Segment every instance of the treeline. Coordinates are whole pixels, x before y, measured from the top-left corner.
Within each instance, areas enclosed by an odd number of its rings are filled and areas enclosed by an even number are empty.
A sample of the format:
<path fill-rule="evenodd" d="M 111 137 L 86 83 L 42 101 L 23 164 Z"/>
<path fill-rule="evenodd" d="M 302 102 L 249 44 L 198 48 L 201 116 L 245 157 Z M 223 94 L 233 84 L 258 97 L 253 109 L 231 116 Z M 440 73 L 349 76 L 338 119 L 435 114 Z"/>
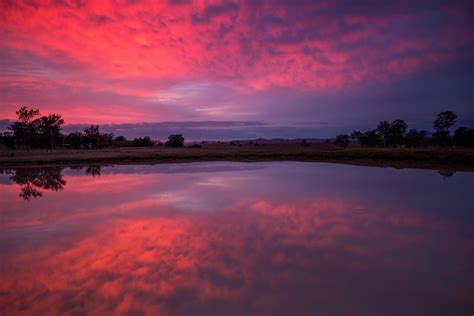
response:
<path fill-rule="evenodd" d="M 54 149 L 60 147 L 75 149 L 98 149 L 110 147 L 149 147 L 157 145 L 159 146 L 163 145 L 171 147 L 182 147 L 184 143 L 184 138 L 181 134 L 170 135 L 167 142 L 163 144 L 158 141 L 153 141 L 149 136 L 139 137 L 130 140 L 123 136 L 116 136 L 112 133 L 101 133 L 99 125 L 92 125 L 84 129 L 82 132 L 78 131 L 67 134 L 62 134 L 62 128 L 65 122 L 61 115 L 56 113 L 41 117 L 39 109 L 29 109 L 26 107 L 21 107 L 16 113 L 19 118 L 8 127 L 8 131 L 0 135 L 0 143 L 11 149 L 20 148 L 39 148 Z"/>
<path fill-rule="evenodd" d="M 438 114 L 433 124 L 434 130 L 431 134 L 425 130 L 412 129 L 408 130 L 408 126 L 404 120 L 398 119 L 391 122 L 385 121 L 380 121 L 376 128 L 365 132 L 357 131 L 352 132 L 351 135 L 343 134 L 337 135 L 335 139 L 336 144 L 344 148 L 348 146 L 351 140 L 356 141 L 363 147 L 396 147 L 400 146 L 413 147 L 441 146 L 444 147 L 452 146 L 463 147 L 474 147 L 474 129 L 466 127 L 460 127 L 456 129 L 453 135 L 450 134 L 450 128 L 457 122 L 457 115 L 450 111 L 446 111 Z"/>
<path fill-rule="evenodd" d="M 97 149 L 111 147 L 150 147 L 156 144 L 149 136 L 134 138 L 132 141 L 123 136 L 117 136 L 115 137 L 113 133 L 101 133 L 99 125 L 92 125 L 89 127 L 84 129 L 84 133 L 76 132 L 64 135 L 62 147 L 77 149 L 86 148 L 93 149 Z"/>

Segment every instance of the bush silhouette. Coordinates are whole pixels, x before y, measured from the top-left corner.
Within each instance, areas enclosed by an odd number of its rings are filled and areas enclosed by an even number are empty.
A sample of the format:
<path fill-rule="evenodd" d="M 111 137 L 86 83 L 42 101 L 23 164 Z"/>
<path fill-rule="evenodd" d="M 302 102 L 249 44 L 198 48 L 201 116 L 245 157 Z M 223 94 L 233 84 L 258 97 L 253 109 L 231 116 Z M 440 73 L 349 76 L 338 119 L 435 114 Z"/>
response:
<path fill-rule="evenodd" d="M 165 144 L 165 146 L 170 147 L 183 147 L 184 143 L 184 137 L 180 134 L 173 134 L 168 137 L 168 141 Z"/>
<path fill-rule="evenodd" d="M 345 134 L 338 134 L 335 139 L 335 143 L 339 145 L 340 147 L 345 148 L 349 145 L 350 139 L 349 135 Z"/>
<path fill-rule="evenodd" d="M 456 130 L 454 134 L 453 141 L 455 146 L 464 147 L 470 147 L 474 146 L 474 129 L 469 128 L 465 127 L 461 127 Z"/>

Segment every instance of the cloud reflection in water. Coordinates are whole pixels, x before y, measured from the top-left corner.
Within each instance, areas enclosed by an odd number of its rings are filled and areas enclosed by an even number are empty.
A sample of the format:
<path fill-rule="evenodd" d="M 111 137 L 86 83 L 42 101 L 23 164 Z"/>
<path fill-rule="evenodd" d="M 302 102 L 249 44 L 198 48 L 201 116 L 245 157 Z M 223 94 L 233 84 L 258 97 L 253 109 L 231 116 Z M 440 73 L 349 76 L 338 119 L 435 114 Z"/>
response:
<path fill-rule="evenodd" d="M 469 311 L 472 306 L 472 268 L 473 242 L 468 230 L 473 221 L 468 209 L 474 202 L 466 186 L 473 181 L 473 174 L 459 173 L 447 180 L 432 171 L 382 169 L 311 163 L 268 163 L 248 164 L 220 162 L 170 165 L 103 167 L 99 177 L 89 177 L 76 170 L 66 170 L 62 173 L 68 187 L 59 192 L 26 202 L 22 201 L 14 184 L 1 184 L 2 196 L 0 200 L 2 221 L 0 307 L 5 314 L 50 314 L 225 315 L 381 315 L 416 315 L 428 313 L 435 315 Z M 426 196 L 435 196 L 440 200 L 429 201 Z"/>

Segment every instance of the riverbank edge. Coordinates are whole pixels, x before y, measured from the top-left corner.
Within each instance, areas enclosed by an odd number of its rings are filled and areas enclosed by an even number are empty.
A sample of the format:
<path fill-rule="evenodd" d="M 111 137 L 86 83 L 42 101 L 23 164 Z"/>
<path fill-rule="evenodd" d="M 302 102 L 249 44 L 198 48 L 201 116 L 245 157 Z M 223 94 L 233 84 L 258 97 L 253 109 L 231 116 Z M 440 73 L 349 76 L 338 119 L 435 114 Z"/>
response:
<path fill-rule="evenodd" d="M 261 162 L 280 161 L 291 161 L 337 163 L 364 166 L 381 167 L 426 169 L 474 172 L 474 150 L 468 149 L 352 149 L 328 151 L 316 150 L 281 151 L 267 150 L 234 150 L 208 151 L 204 149 L 184 148 L 170 152 L 165 149 L 156 150 L 150 149 L 145 150 L 115 151 L 108 150 L 88 151 L 68 151 L 9 156 L 0 156 L 0 168 L 57 166 L 98 165 L 149 164 L 198 162 L 211 161 Z"/>

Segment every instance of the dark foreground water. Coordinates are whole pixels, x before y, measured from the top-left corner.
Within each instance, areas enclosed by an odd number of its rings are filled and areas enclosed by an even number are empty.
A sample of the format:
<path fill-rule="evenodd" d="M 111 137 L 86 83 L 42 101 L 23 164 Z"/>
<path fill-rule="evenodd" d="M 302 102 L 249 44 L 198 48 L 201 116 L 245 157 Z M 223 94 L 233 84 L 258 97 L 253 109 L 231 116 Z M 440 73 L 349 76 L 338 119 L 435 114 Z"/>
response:
<path fill-rule="evenodd" d="M 424 170 L 400 170 L 318 163 L 235 163 L 217 162 L 142 166 L 132 166 L 3 170 L 0 180 L 0 261 L 0 315 L 69 315 L 443 315 L 472 315 L 474 311 L 474 173 Z"/>

